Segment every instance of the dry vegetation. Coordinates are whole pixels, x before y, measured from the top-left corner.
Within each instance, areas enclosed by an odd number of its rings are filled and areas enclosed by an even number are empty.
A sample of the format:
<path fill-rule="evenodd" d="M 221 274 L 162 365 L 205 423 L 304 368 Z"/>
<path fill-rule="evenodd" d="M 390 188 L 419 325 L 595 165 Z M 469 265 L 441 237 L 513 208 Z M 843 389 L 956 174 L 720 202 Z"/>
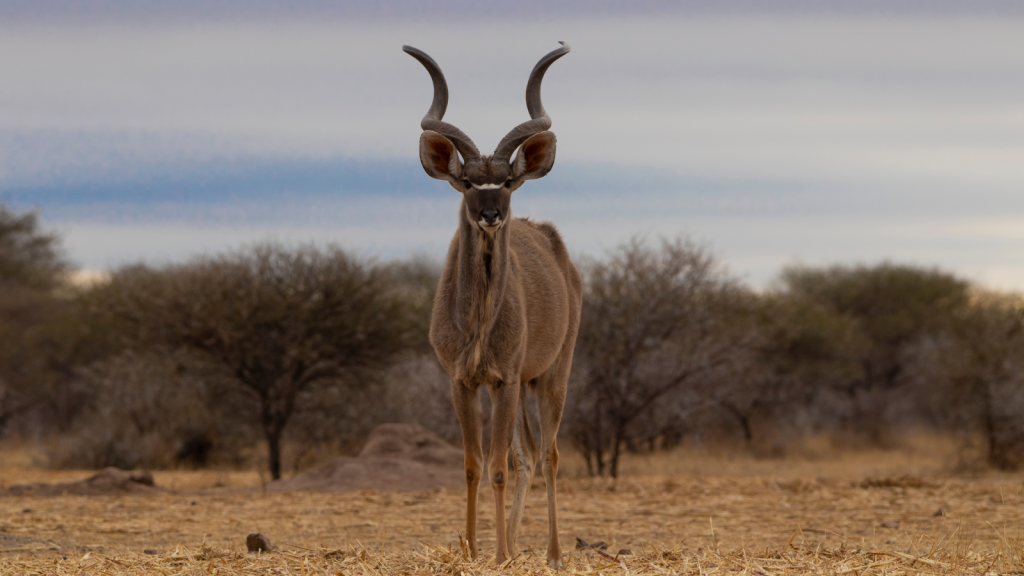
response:
<path fill-rule="evenodd" d="M 582 266 L 588 292 L 562 433 L 559 518 L 568 571 L 575 574 L 1023 574 L 1021 516 L 1024 492 L 1024 297 L 985 292 L 943 271 L 900 265 L 785 269 L 774 291 L 758 293 L 727 276 L 699 247 L 681 241 L 652 246 L 636 240 Z M 468 562 L 460 535 L 465 507 L 463 487 L 401 492 L 381 491 L 383 474 L 364 474 L 378 491 L 284 492 L 297 484 L 265 484 L 353 450 L 382 422 L 418 423 L 451 441 L 459 438 L 447 382 L 425 340 L 437 271 L 428 262 L 361 262 L 336 248 L 266 246 L 172 266 L 122 268 L 97 285 L 68 287 L 58 237 L 40 230 L 35 213 L 17 214 L 0 205 L 0 442 L 0 574 L 469 574 L 548 572 L 540 548 L 547 530 L 543 490 L 533 489 L 518 544 L 526 547 L 506 566 L 493 566 L 493 519 L 482 505 L 482 559 Z M 80 482 L 104 466 L 154 468 L 156 487 L 128 485 L 123 473 L 109 471 L 80 495 L 67 486 L 9 490 L 13 484 Z M 246 553 L 245 538 L 251 532 L 264 532 L 278 548 L 261 556 Z M 415 467 L 397 467 L 392 475 L 404 480 Z"/>
<path fill-rule="evenodd" d="M 943 455 L 912 450 L 874 451 L 814 459 L 758 460 L 743 456 L 719 457 L 705 451 L 687 451 L 651 458 L 625 460 L 621 479 L 568 478 L 560 482 L 561 532 L 570 574 L 1003 574 L 1024 572 L 1021 524 L 1024 487 L 1018 474 L 992 473 L 969 479 L 940 473 L 950 462 Z M 526 547 L 510 566 L 496 567 L 485 557 L 495 549 L 487 513 L 481 518 L 483 558 L 476 562 L 465 561 L 460 545 L 465 493 L 460 488 L 394 493 L 371 491 L 342 494 L 262 492 L 257 472 L 156 471 L 156 494 L 89 497 L 0 497 L 0 574 L 431 574 L 544 573 L 544 490 L 532 489 L 520 544 Z M 23 468 L 28 458 L 22 451 L 3 459 L 0 481 L 4 486 L 31 481 L 60 482 L 81 479 L 92 473 Z M 258 531 L 267 534 L 279 550 L 262 556 L 245 553 L 245 535 Z M 572 549 L 577 538 L 606 548 Z"/>

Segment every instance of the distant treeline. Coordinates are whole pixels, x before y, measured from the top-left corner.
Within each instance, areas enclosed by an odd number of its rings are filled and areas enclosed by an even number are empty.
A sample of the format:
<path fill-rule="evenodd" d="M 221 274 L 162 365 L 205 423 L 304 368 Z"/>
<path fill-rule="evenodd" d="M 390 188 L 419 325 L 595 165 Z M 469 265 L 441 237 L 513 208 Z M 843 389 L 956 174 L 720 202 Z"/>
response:
<path fill-rule="evenodd" d="M 0 205 L 0 435 L 37 441 L 52 467 L 154 467 L 243 465 L 258 459 L 276 479 L 284 467 L 303 468 L 319 454 L 352 451 L 376 424 L 399 421 L 421 423 L 456 443 L 461 437 L 444 375 L 426 339 L 439 266 L 426 260 L 378 262 L 353 256 L 339 248 L 269 244 L 160 267 L 128 265 L 95 282 L 75 284 L 58 238 L 40 228 L 36 213 L 18 213 Z M 790 267 L 783 270 L 771 290 L 758 293 L 730 276 L 704 247 L 682 240 L 630 241 L 599 259 L 577 260 L 585 285 L 583 314 L 561 439 L 583 454 L 591 474 L 615 476 L 623 453 L 667 449 L 685 442 L 730 441 L 762 455 L 780 454 L 801 437 L 826 433 L 881 447 L 901 432 L 921 429 L 961 436 L 965 450 L 990 466 L 1013 470 L 1024 463 L 1024 301 L 1019 296 L 983 290 L 941 270 L 888 263 L 869 266 Z"/>

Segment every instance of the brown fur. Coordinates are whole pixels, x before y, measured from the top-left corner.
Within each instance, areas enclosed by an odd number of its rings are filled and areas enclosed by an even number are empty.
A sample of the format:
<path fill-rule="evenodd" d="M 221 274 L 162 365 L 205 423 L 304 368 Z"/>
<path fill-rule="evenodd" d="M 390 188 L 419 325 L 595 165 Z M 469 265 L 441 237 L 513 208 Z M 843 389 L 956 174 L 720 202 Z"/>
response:
<path fill-rule="evenodd" d="M 488 386 L 493 402 L 493 427 L 488 472 L 494 489 L 498 519 L 498 561 L 502 562 L 515 547 L 516 534 L 537 459 L 540 455 L 548 494 L 549 522 L 548 560 L 554 565 L 560 565 L 561 552 L 557 532 L 555 478 L 557 471 L 557 448 L 555 444 L 579 322 L 582 286 L 580 278 L 556 229 L 551 224 L 506 217 L 506 222 L 493 235 L 480 229 L 470 216 L 465 199 L 461 208 L 459 230 L 452 241 L 434 302 L 430 339 L 442 364 L 450 374 L 453 399 L 463 429 L 468 490 L 467 531 L 471 551 L 476 552 L 476 494 L 483 471 L 482 428 L 477 389 L 482 385 Z M 538 454 L 526 416 L 525 390 L 527 382 L 539 398 L 542 430 L 542 454 Z M 516 479 L 512 510 L 506 526 L 504 518 L 504 491 L 509 447 L 513 450 Z M 491 257 L 489 276 L 485 257 Z"/>
<path fill-rule="evenodd" d="M 424 52 L 406 45 L 402 49 L 426 67 L 434 85 L 434 100 L 421 123 L 420 158 L 427 175 L 447 182 L 463 195 L 458 231 L 451 244 L 433 308 L 430 340 L 450 377 L 453 401 L 463 432 L 467 486 L 467 537 L 471 556 L 477 556 L 476 533 L 477 495 L 483 469 L 482 420 L 478 391 L 481 385 L 489 388 L 493 407 L 491 446 L 487 470 L 494 493 L 497 525 L 496 562 L 503 563 L 515 547 L 516 535 L 538 457 L 542 459 L 549 513 L 548 564 L 555 569 L 561 567 L 561 551 L 558 538 L 555 485 L 558 457 L 556 438 L 564 404 L 581 309 L 582 281 L 553 225 L 511 218 L 510 195 L 527 180 L 544 177 L 555 165 L 556 139 L 540 97 L 541 82 L 548 67 L 571 50 L 563 41 L 561 47 L 545 55 L 534 68 L 527 84 L 526 103 L 532 119 L 516 126 L 501 141 L 492 156 L 482 156 L 470 138 L 454 126 L 442 120 L 448 101 L 447 85 L 438 64 Z M 539 454 L 530 430 L 525 401 L 519 392 L 532 390 L 537 394 L 543 443 Z M 516 480 L 511 511 L 506 525 L 504 500 L 508 454 L 511 447 Z"/>

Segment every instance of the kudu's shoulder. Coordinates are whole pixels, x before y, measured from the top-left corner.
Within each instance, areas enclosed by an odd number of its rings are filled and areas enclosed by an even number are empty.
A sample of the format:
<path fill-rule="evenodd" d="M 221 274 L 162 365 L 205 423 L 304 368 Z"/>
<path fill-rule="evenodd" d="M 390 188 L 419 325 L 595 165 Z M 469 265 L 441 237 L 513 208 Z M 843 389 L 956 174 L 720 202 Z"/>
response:
<path fill-rule="evenodd" d="M 568 252 L 559 232 L 551 222 L 538 222 L 526 217 L 517 217 L 512 220 L 512 228 L 513 240 L 527 238 L 542 245 L 561 259 L 563 255 L 567 260 Z"/>
<path fill-rule="evenodd" d="M 516 218 L 511 221 L 512 246 L 522 264 L 528 260 L 553 262 L 562 273 L 570 286 L 570 291 L 579 294 L 581 290 L 581 279 L 578 271 L 571 261 L 566 247 L 556 227 L 549 222 L 537 222 L 527 218 Z"/>

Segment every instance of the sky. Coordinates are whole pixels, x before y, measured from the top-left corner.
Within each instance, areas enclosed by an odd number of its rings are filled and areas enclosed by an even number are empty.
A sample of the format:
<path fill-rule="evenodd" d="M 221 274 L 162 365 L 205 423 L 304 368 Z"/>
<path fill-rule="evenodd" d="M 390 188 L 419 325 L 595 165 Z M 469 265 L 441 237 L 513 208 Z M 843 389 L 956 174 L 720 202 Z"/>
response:
<path fill-rule="evenodd" d="M 486 154 L 515 125 L 529 118 L 524 103 L 525 82 L 536 60 L 566 40 L 573 51 L 549 68 L 541 93 L 558 139 L 557 162 L 548 177 L 527 183 L 512 196 L 513 213 L 556 222 L 573 254 L 597 257 L 632 237 L 687 237 L 707 245 L 732 274 L 755 287 L 767 287 L 784 266 L 895 262 L 942 268 L 993 289 L 1024 291 L 1024 6 L 1016 2 L 879 1 L 545 2 L 488 3 L 432 0 L 394 2 L 38 0 L 5 2 L 0 8 L 0 200 L 17 209 L 38 209 L 46 226 L 61 233 L 70 258 L 85 270 L 106 270 L 141 261 L 157 265 L 264 241 L 336 243 L 370 258 L 442 257 L 456 228 L 459 193 L 424 173 L 418 162 L 419 123 L 433 96 L 428 74 L 400 48 L 407 43 L 428 52 L 445 71 L 451 95 L 445 119 L 466 131 Z"/>

